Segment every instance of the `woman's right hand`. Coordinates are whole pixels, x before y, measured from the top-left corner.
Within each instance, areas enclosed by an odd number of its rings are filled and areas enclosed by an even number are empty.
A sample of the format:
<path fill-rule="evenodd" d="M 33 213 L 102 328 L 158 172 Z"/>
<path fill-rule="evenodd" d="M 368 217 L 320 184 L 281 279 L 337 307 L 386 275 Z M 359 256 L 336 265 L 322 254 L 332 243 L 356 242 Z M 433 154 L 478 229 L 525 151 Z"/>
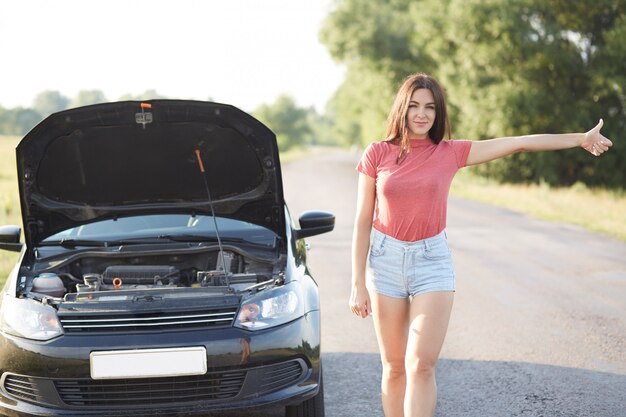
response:
<path fill-rule="evenodd" d="M 365 285 L 353 284 L 349 302 L 350 308 L 353 313 L 365 319 L 371 312 L 371 301 L 368 292 Z"/>

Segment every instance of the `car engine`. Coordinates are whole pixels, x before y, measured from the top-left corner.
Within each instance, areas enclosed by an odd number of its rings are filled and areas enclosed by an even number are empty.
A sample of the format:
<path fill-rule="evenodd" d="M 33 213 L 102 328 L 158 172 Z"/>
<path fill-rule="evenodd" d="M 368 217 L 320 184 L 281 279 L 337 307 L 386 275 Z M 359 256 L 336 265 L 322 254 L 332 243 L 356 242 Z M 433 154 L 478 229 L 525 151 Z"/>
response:
<path fill-rule="evenodd" d="M 114 257 L 102 257 L 91 254 L 73 258 L 56 264 L 54 268 L 47 268 L 39 273 L 22 276 L 20 286 L 26 292 L 57 298 L 73 294 L 81 295 L 99 292 L 150 289 L 162 289 L 184 287 L 227 287 L 231 290 L 240 291 L 257 284 L 271 280 L 278 274 L 277 261 L 255 257 L 233 248 L 224 251 L 222 256 L 218 250 L 203 253 Z"/>

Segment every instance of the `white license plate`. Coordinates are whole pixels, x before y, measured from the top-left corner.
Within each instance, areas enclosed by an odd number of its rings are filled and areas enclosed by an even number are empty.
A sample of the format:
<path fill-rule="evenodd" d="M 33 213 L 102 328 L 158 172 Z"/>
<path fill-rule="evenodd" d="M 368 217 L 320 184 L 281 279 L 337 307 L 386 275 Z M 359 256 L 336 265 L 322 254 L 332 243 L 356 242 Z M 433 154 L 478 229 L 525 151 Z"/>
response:
<path fill-rule="evenodd" d="M 152 349 L 106 351 L 90 352 L 90 358 L 91 378 L 98 379 L 131 378 L 163 377 L 192 375 L 199 375 L 207 372 L 206 349 L 203 347 L 189 347 L 187 348 Z"/>

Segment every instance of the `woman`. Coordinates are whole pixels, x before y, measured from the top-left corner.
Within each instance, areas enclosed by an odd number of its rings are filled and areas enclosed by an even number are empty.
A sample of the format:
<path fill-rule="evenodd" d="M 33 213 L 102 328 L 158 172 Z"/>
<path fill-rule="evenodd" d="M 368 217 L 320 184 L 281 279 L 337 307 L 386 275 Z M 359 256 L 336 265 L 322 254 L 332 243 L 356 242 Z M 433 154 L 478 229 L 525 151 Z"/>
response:
<path fill-rule="evenodd" d="M 444 135 L 451 136 L 443 90 L 435 79 L 425 74 L 416 74 L 407 78 L 399 90 L 388 118 L 386 140 L 370 144 L 365 151 L 357 168 L 359 173 L 357 206 L 352 249 L 352 291 L 349 304 L 353 313 L 363 318 L 373 315 L 383 368 L 381 388 L 383 408 L 387 417 L 433 416 L 436 404 L 435 368 L 448 326 L 455 287 L 453 267 L 445 233 L 447 199 L 451 181 L 459 168 L 483 163 L 518 152 L 554 150 L 581 147 L 596 156 L 606 152 L 613 143 L 601 134 L 602 120 L 587 133 L 567 134 L 546 134 L 501 138 L 481 141 L 443 140 Z"/>

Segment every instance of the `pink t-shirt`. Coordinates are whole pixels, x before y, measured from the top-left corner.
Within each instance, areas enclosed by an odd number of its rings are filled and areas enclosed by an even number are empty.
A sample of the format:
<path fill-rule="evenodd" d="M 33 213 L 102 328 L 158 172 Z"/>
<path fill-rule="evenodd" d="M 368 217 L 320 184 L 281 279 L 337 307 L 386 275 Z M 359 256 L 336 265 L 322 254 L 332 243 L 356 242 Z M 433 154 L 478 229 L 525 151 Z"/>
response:
<path fill-rule="evenodd" d="M 447 201 L 451 182 L 458 169 L 465 166 L 472 142 L 468 140 L 443 140 L 437 146 L 431 140 L 412 140 L 411 150 L 399 165 L 396 161 L 399 151 L 399 146 L 386 141 L 371 143 L 366 149 L 357 167 L 358 171 L 376 180 L 376 202 L 373 223 L 373 227 L 383 233 L 403 241 L 415 241 L 434 236 L 441 232 L 446 227 Z"/>

